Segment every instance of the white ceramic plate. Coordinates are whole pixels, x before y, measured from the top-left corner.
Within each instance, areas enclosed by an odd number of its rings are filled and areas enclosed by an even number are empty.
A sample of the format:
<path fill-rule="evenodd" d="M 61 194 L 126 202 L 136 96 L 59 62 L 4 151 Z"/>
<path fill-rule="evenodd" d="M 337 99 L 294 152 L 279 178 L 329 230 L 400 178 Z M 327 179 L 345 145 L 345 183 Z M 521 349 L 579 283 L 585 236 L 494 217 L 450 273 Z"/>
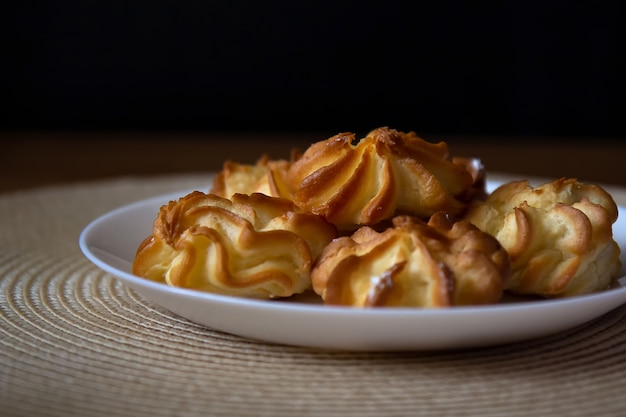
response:
<path fill-rule="evenodd" d="M 363 309 L 325 306 L 318 301 L 297 298 L 279 301 L 252 300 L 172 287 L 135 276 L 131 272 L 131 266 L 138 244 L 151 233 L 153 222 L 160 207 L 171 200 L 177 200 L 189 191 L 181 192 L 152 198 L 119 208 L 94 220 L 82 232 L 79 239 L 80 247 L 86 257 L 101 269 L 115 276 L 149 300 L 189 320 L 228 333 L 269 342 L 318 348 L 363 351 L 437 350 L 488 346 L 516 342 L 548 335 L 569 329 L 603 315 L 626 302 L 626 276 L 619 280 L 617 288 L 594 294 L 558 300 L 531 301 L 484 306 L 458 307 L 441 309 L 397 308 Z M 618 220 L 614 225 L 614 237 L 622 249 L 622 275 L 626 275 L 626 208 L 620 207 Z M 497 184 L 489 183 L 488 188 L 493 189 Z"/>

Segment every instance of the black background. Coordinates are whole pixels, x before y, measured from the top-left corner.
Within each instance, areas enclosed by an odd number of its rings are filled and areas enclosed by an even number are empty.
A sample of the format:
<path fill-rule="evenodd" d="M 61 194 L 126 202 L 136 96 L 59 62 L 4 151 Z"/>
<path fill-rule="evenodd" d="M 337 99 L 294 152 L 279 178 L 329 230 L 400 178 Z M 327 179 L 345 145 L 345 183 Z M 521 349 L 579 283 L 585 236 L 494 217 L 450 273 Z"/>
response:
<path fill-rule="evenodd" d="M 221 131 L 286 131 L 363 132 L 382 125 L 422 134 L 505 135 L 583 137 L 626 137 L 624 93 L 624 3 L 619 1 L 472 2 L 468 1 L 385 2 L 211 1 L 154 1 L 68 1 L 46 2 L 22 1 L 3 7 L 3 41 L 1 121 L 5 129 L 117 129 Z"/>

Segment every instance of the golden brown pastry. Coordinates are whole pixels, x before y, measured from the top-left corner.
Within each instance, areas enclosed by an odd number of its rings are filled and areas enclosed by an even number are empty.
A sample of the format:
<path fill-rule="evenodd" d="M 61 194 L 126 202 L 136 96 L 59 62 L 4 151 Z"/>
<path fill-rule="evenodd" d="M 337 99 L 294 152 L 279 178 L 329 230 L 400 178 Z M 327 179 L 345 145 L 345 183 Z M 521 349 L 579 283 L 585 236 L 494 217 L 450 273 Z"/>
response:
<path fill-rule="evenodd" d="M 617 219 L 618 209 L 611 195 L 598 185 L 580 183 L 575 179 L 561 178 L 534 188 L 526 180 L 510 182 L 499 187 L 483 202 L 477 202 L 469 209 L 464 218 L 498 239 L 510 255 L 512 262 L 512 277 L 507 288 L 511 292 L 549 297 L 559 297 L 590 293 L 608 288 L 612 278 L 620 271 L 620 248 L 613 238 L 612 225 Z"/>
<path fill-rule="evenodd" d="M 314 291 L 322 297 L 325 304 L 364 307 L 441 307 L 497 303 L 501 299 L 504 287 L 509 276 L 510 262 L 507 253 L 494 238 L 466 221 L 453 221 L 446 213 L 438 212 L 433 215 L 427 223 L 415 217 L 403 215 L 392 218 L 392 226 L 381 233 L 368 226 L 361 227 L 349 237 L 340 237 L 332 241 L 324 250 L 316 262 L 312 272 L 312 283 Z"/>
<path fill-rule="evenodd" d="M 256 192 L 271 196 L 291 199 L 285 180 L 288 169 L 292 161 L 283 159 L 271 160 L 267 155 L 263 155 L 254 165 L 238 163 L 230 160 L 224 162 L 222 170 L 218 173 L 214 179 L 210 193 L 223 197 L 230 198 L 234 193 L 247 194 L 251 194 Z M 292 159 L 296 155 L 295 150 L 292 154 Z"/>
<path fill-rule="evenodd" d="M 461 166 L 471 174 L 472 178 L 472 185 L 462 194 L 457 197 L 461 202 L 470 203 L 474 200 L 483 200 L 487 197 L 486 176 L 486 169 L 479 158 L 471 157 L 463 157 L 455 156 L 451 158 L 453 163 Z"/>
<path fill-rule="evenodd" d="M 142 242 L 138 248 L 132 267 L 133 274 L 174 286 L 224 294 L 260 298 L 286 297 L 303 292 L 311 287 L 310 274 L 313 262 L 323 249 L 336 235 L 336 229 L 320 217 L 299 211 L 291 201 L 254 193 L 249 195 L 235 194 L 229 199 L 196 191 L 162 206 L 154 222 L 153 233 Z"/>
<path fill-rule="evenodd" d="M 372 131 L 356 144 L 354 133 L 344 133 L 313 144 L 289 167 L 287 179 L 294 200 L 302 209 L 322 216 L 342 230 L 351 232 L 362 225 L 372 225 L 400 214 L 414 215 L 421 218 L 427 218 L 437 211 L 444 211 L 454 214 L 460 213 L 466 206 L 478 182 L 468 170 L 468 161 L 453 162 L 445 142 L 435 144 L 424 141 L 413 132 L 405 133 L 384 127 Z"/>

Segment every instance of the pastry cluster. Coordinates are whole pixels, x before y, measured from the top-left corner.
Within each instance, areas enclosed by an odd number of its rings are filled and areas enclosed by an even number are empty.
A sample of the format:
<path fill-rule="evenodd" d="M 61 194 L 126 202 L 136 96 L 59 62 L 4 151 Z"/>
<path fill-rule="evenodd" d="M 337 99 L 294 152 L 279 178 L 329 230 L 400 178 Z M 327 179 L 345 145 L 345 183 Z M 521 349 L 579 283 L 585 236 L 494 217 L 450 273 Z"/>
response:
<path fill-rule="evenodd" d="M 226 161 L 207 193 L 196 191 L 162 207 L 155 221 L 153 232 L 139 247 L 133 265 L 134 274 L 180 287 L 245 297 L 272 298 L 288 297 L 312 289 L 325 304 L 359 307 L 441 307 L 498 303 L 506 292 L 545 297 L 573 296 L 606 289 L 620 269 L 620 250 L 611 233 L 619 211 L 611 196 L 599 186 L 583 184 L 574 179 L 559 179 L 533 189 L 526 180 L 505 184 L 489 195 L 486 190 L 486 171 L 479 158 L 451 155 L 447 143 L 428 143 L 413 132 L 405 133 L 382 126 L 358 140 L 353 133 L 342 133 L 310 145 L 303 153 L 293 150 L 290 159 L 272 160 L 265 154 L 253 165 Z"/>
<path fill-rule="evenodd" d="M 451 157 L 446 142 L 430 143 L 417 136 L 414 132 L 406 133 L 383 127 L 374 130 L 358 141 L 353 133 L 343 133 L 313 144 L 300 155 L 294 152 L 291 159 L 271 161 L 264 157 L 254 166 L 226 162 L 214 183 L 211 192 L 226 197 L 234 190 L 243 193 L 257 192 L 262 188 L 272 195 L 289 199 L 302 209 L 322 217 L 334 225 L 341 231 L 353 231 L 364 225 L 373 225 L 399 214 L 413 215 L 425 220 L 437 211 L 445 211 L 452 214 L 460 214 L 473 198 L 484 193 L 484 169 L 478 159 L 465 157 Z"/>

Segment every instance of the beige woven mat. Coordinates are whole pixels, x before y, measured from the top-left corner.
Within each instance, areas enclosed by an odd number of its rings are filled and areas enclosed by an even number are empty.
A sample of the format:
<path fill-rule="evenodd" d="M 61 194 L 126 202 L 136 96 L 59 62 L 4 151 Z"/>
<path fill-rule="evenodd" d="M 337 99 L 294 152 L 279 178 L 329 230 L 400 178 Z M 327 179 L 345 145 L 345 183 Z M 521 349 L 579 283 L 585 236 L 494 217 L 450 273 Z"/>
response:
<path fill-rule="evenodd" d="M 0 416 L 184 416 L 207 415 L 238 416 L 475 416 L 623 416 L 626 409 L 626 305 L 571 331 L 512 345 L 448 352 L 363 353 L 335 352 L 267 344 L 218 332 L 186 321 L 149 302 L 88 262 L 77 247 L 79 233 L 92 219 L 116 207 L 152 195 L 208 184 L 206 175 L 191 175 L 165 178 L 132 178 L 40 189 L 0 195 Z M 620 204 L 626 205 L 626 190 L 615 188 L 610 190 Z"/>

